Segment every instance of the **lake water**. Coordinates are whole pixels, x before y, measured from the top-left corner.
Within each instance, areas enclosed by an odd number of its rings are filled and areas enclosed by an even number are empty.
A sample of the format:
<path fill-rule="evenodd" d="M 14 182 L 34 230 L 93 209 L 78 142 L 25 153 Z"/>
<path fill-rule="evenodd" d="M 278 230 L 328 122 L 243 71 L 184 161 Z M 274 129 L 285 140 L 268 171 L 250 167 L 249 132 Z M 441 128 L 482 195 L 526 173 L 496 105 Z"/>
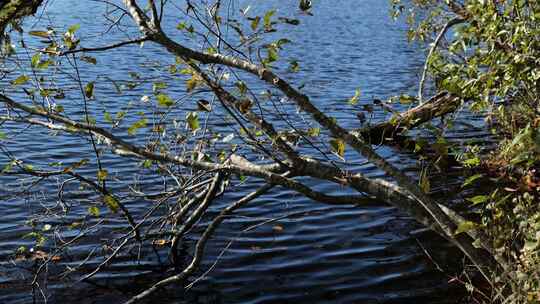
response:
<path fill-rule="evenodd" d="M 225 222 L 208 246 L 208 253 L 198 274 L 212 266 L 212 270 L 185 292 L 169 291 L 161 293 L 153 300 L 163 303 L 455 303 L 464 292 L 459 285 L 447 283 L 463 261 L 455 249 L 432 233 L 426 232 L 409 217 L 386 205 L 374 202 L 368 206 L 330 206 L 310 201 L 295 193 L 281 189 L 275 190 L 239 211 L 237 216 Z M 286 47 L 284 57 L 298 59 L 302 68 L 301 73 L 278 72 L 297 85 L 301 85 L 314 102 L 349 128 L 360 127 L 355 109 L 344 102 L 360 87 L 362 92 L 361 105 L 374 97 L 382 99 L 401 93 L 415 93 L 424 54 L 421 48 L 406 41 L 406 25 L 390 19 L 388 0 L 350 0 L 316 1 L 312 17 L 290 11 L 291 1 L 279 0 L 272 3 L 282 13 L 300 18 L 302 25 L 288 29 L 286 36 L 294 42 Z M 22 236 L 32 231 L 27 218 L 33 218 L 38 230 L 48 224 L 70 238 L 82 231 L 82 227 L 68 228 L 84 219 L 86 229 L 98 220 L 87 217 L 87 208 L 95 203 L 95 198 L 75 184 L 66 184 L 71 193 L 65 197 L 71 207 L 68 215 L 57 216 L 58 201 L 56 191 L 63 180 L 51 179 L 39 187 L 31 188 L 28 195 L 17 194 L 23 187 L 11 177 L 0 177 L 0 215 L 0 303 L 43 303 L 43 297 L 27 285 L 34 265 L 28 261 L 14 261 L 13 251 L 22 246 L 31 247 L 32 241 Z M 73 284 L 81 273 L 75 272 L 60 278 L 53 275 L 41 284 L 51 303 L 117 303 L 162 277 L 163 273 L 156 255 L 145 252 L 140 262 L 134 263 L 127 257 L 121 257 L 94 278 L 93 282 Z M 61 161 L 68 163 L 84 158 L 95 159 L 87 140 L 33 128 L 27 129 L 6 124 L 2 128 L 11 137 L 1 145 L 19 158 L 27 158 L 35 166 Z M 161 49 L 150 45 L 143 47 L 130 47 L 96 55 L 99 64 L 95 66 L 84 65 L 81 76 L 85 80 L 129 79 L 128 72 L 136 72 L 150 79 L 168 82 L 170 95 L 180 94 L 184 88 L 177 88 L 151 63 L 175 61 Z M 50 0 L 47 14 L 26 21 L 26 25 L 42 28 L 51 22 L 60 27 L 81 23 L 81 33 L 87 33 L 89 42 L 104 46 L 124 34 L 114 31 L 105 38 L 90 35 L 101 29 L 101 7 L 90 1 Z M 149 202 L 128 196 L 128 185 L 135 183 L 145 191 L 159 190 L 165 181 L 138 166 L 139 161 L 107 155 L 102 158 L 114 180 L 108 185 L 117 193 L 124 193 L 128 207 L 139 217 L 147 210 Z M 51 275 L 68 267 L 76 268 L 86 258 L 83 271 L 89 272 L 102 261 L 100 255 L 111 236 L 121 232 L 118 228 L 126 223 L 118 216 L 109 216 L 100 229 L 90 229 L 85 238 L 66 251 L 51 270 Z M 105 108 L 114 114 L 128 107 L 130 101 L 138 101 L 149 85 L 119 95 L 111 84 L 96 87 L 97 100 L 90 109 L 98 114 Z M 241 197 L 261 184 L 253 178 L 237 185 L 208 215 L 215 215 L 219 206 Z M 410 156 L 382 146 L 378 151 L 400 167 L 415 172 L 416 163 Z M 441 198 L 460 181 L 443 172 L 434 176 L 433 188 Z M 353 163 L 352 168 L 372 177 L 384 177 L 383 173 L 364 163 L 349 150 L 345 158 Z M 66 111 L 80 115 L 80 98 L 67 94 Z M 453 135 L 456 140 L 483 136 L 483 130 L 459 130 Z M 318 190 L 334 194 L 344 191 L 334 184 L 314 184 Z M 269 3 L 244 0 L 234 8 L 248 5 L 265 10 Z M 447 273 L 440 272 L 426 255 L 425 248 Z M 92 175 L 96 167 L 88 166 L 79 172 Z M 466 116 L 469 125 L 479 121 L 475 116 Z M 190 251 L 194 238 L 185 242 L 186 250 Z M 59 77 L 59 85 L 69 85 L 68 80 Z M 59 236 L 52 236 L 47 246 L 59 240 Z M 374 119 L 381 119 L 386 115 L 376 111 Z M 128 112 L 140 111 L 135 103 Z M 126 127 L 116 130 L 125 135 Z M 265 221 L 270 223 L 253 227 Z"/>

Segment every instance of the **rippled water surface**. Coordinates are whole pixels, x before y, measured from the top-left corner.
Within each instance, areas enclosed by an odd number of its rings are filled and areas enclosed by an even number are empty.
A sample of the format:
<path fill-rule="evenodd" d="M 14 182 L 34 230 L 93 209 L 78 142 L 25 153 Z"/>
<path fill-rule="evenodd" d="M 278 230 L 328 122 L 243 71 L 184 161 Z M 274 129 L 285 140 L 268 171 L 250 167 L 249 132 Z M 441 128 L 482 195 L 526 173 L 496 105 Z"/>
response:
<path fill-rule="evenodd" d="M 437 270 L 423 250 L 427 249 L 450 275 L 461 262 L 460 255 L 434 234 L 424 231 L 410 218 L 392 208 L 377 202 L 364 207 L 330 206 L 314 202 L 289 191 L 274 189 L 271 193 L 247 206 L 220 228 L 211 243 L 201 269 L 212 267 L 212 271 L 185 292 L 162 292 L 154 302 L 174 303 L 455 303 L 463 292 L 459 287 L 448 284 L 449 276 Z M 286 33 L 294 43 L 286 47 L 285 57 L 298 58 L 303 72 L 294 75 L 281 72 L 297 85 L 305 85 L 304 90 L 319 106 L 350 128 L 359 127 L 359 122 L 344 101 L 361 87 L 363 99 L 374 97 L 383 99 L 404 92 L 414 92 L 423 61 L 423 53 L 419 46 L 407 44 L 404 24 L 390 20 L 388 0 L 315 0 L 314 17 L 301 16 L 302 24 Z M 21 278 L 28 278 L 28 271 L 11 264 L 13 250 L 30 241 L 20 237 L 28 232 L 27 217 L 55 202 L 55 191 L 58 185 L 51 181 L 50 192 L 43 188 L 28 199 L 8 196 L 19 185 L 4 177 L 0 195 L 7 195 L 0 204 L 0 303 L 32 303 L 32 294 Z M 80 283 L 72 287 L 67 280 L 48 282 L 47 290 L 51 295 L 49 303 L 114 303 L 127 299 L 130 294 L 161 277 L 155 257 L 150 256 L 135 265 L 128 260 L 120 259 L 97 276 L 94 284 Z M 48 132 L 32 128 L 21 131 L 16 143 L 10 142 L 9 149 L 15 156 L 28 158 L 37 164 L 94 156 L 86 141 L 67 136 L 47 137 Z M 100 64 L 83 73 L 84 78 L 91 79 L 100 75 L 114 79 L 124 77 L 131 70 L 150 76 L 158 72 L 140 65 L 156 60 L 168 61 L 168 54 L 150 45 L 143 50 L 127 48 L 96 56 Z M 99 12 L 91 1 L 56 0 L 51 2 L 47 13 L 40 22 L 52 22 L 62 25 L 81 23 L 83 31 L 90 32 L 99 28 L 94 16 Z M 112 217 L 90 237 L 70 251 L 71 260 L 62 261 L 63 266 L 77 267 L 86 251 L 97 250 L 123 220 Z M 136 161 L 109 156 L 103 160 L 119 180 L 111 186 L 120 191 L 126 191 L 125 184 L 141 174 Z M 389 148 L 379 148 L 379 152 L 403 168 L 416 165 L 412 159 Z M 101 88 L 100 97 L 113 113 L 123 107 L 130 97 L 108 98 L 107 88 Z M 224 203 L 239 198 L 258 186 L 257 181 L 249 180 L 222 199 Z M 441 173 L 434 188 L 443 191 L 458 182 L 451 177 Z M 384 177 L 381 173 L 370 165 L 358 165 L 356 169 L 369 176 Z M 86 215 L 86 207 L 73 203 L 72 222 Z M 139 183 L 147 190 L 164 182 L 159 178 L 146 178 Z M 329 193 L 338 193 L 342 190 L 330 184 L 319 184 L 316 189 Z M 129 206 L 135 213 L 146 209 L 148 204 L 134 199 Z M 69 199 L 75 202 L 85 198 L 84 191 L 75 188 Z M 455 138 L 476 138 L 481 132 L 456 133 Z M 241 5 L 266 6 L 269 2 L 244 0 Z M 293 1 L 271 1 L 288 9 Z M 98 266 L 100 259 L 90 259 L 86 267 Z M 56 225 L 69 224 L 67 219 L 50 222 Z M 467 117 L 468 124 L 480 119 Z M 95 38 L 96 43 L 105 44 L 109 42 Z M 141 97 L 134 91 L 132 98 Z M 375 113 L 379 120 L 384 114 Z M 190 250 L 191 241 L 184 245 Z M 347 159 L 354 160 L 352 152 Z M 267 224 L 255 226 L 266 220 Z"/>

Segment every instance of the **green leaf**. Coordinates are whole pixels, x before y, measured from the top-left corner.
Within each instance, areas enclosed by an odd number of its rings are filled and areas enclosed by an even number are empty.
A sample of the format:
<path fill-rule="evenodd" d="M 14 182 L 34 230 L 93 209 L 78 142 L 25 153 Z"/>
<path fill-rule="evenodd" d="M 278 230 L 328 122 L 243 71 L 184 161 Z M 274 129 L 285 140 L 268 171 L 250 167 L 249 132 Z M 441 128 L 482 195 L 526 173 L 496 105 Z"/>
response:
<path fill-rule="evenodd" d="M 272 26 L 271 19 L 274 14 L 275 14 L 275 10 L 269 10 L 265 15 L 263 19 L 265 29 L 268 31 L 271 30 Z"/>
<path fill-rule="evenodd" d="M 156 93 L 167 88 L 167 84 L 164 82 L 156 82 L 154 83 L 153 84 L 153 92 Z"/>
<path fill-rule="evenodd" d="M 136 134 L 137 131 L 141 128 L 146 127 L 147 123 L 147 119 L 145 118 L 144 118 L 140 120 L 131 125 L 128 129 L 128 134 L 132 136 Z"/>
<path fill-rule="evenodd" d="M 360 95 L 361 94 L 360 89 L 356 89 L 355 91 L 355 95 L 353 97 L 349 98 L 348 102 L 349 104 L 354 105 L 358 103 Z"/>
<path fill-rule="evenodd" d="M 477 180 L 481 178 L 482 178 L 483 175 L 481 174 L 476 174 L 474 175 L 469 177 L 463 182 L 462 187 L 463 188 L 469 185 L 470 185 Z"/>
<path fill-rule="evenodd" d="M 106 170 L 99 170 L 97 174 L 97 177 L 99 181 L 103 181 L 107 178 L 108 174 L 108 171 Z"/>
<path fill-rule="evenodd" d="M 193 91 L 197 86 L 199 83 L 199 82 L 196 77 L 192 77 L 186 81 L 186 91 L 189 92 Z"/>
<path fill-rule="evenodd" d="M 532 251 L 537 249 L 539 244 L 539 242 L 537 241 L 529 241 L 529 240 L 525 242 L 523 249 L 526 251 Z"/>
<path fill-rule="evenodd" d="M 405 104 L 409 104 L 416 101 L 417 99 L 415 97 L 408 95 L 401 95 L 399 98 L 400 103 Z"/>
<path fill-rule="evenodd" d="M 124 111 L 119 111 L 121 112 L 117 112 L 116 115 L 116 120 L 122 120 L 125 116 L 127 113 Z"/>
<path fill-rule="evenodd" d="M 12 81 L 12 84 L 16 86 L 17 85 L 21 85 L 29 81 L 30 77 L 25 75 L 21 75 L 16 79 Z"/>
<path fill-rule="evenodd" d="M 483 203 L 487 201 L 488 201 L 489 197 L 485 195 L 479 195 L 471 198 L 467 198 L 467 200 L 473 203 L 473 206 L 479 204 Z"/>
<path fill-rule="evenodd" d="M 176 29 L 181 30 L 181 31 L 186 29 L 187 27 L 187 25 L 185 21 L 181 21 L 183 22 L 178 23 L 176 27 Z"/>
<path fill-rule="evenodd" d="M 420 176 L 419 185 L 423 192 L 428 194 L 431 189 L 430 181 L 429 179 L 428 172 L 427 168 L 423 168 L 421 173 Z"/>
<path fill-rule="evenodd" d="M 479 226 L 475 223 L 470 221 L 464 221 L 459 224 L 454 234 L 457 235 L 457 234 L 465 232 L 479 228 L 477 227 Z"/>
<path fill-rule="evenodd" d="M 169 107 L 173 105 L 174 105 L 174 100 L 166 94 L 161 93 L 156 96 L 157 101 L 160 106 Z"/>
<path fill-rule="evenodd" d="M 237 81 L 235 84 L 235 85 L 237 88 L 240 95 L 245 95 L 247 91 L 247 86 L 245 82 L 241 81 Z"/>
<path fill-rule="evenodd" d="M 71 26 L 68 29 L 68 33 L 72 35 L 79 29 L 80 29 L 80 24 L 75 24 Z"/>
<path fill-rule="evenodd" d="M 95 217 L 99 217 L 100 213 L 100 212 L 99 208 L 95 206 L 92 206 L 88 208 L 88 213 L 93 216 Z"/>
<path fill-rule="evenodd" d="M 54 110 L 55 112 L 60 113 L 64 112 L 64 107 L 61 105 L 57 105 L 59 104 L 55 105 Z"/>
<path fill-rule="evenodd" d="M 109 112 L 105 112 L 104 115 L 104 120 L 109 123 L 113 123 L 114 121 L 110 113 Z"/>
<path fill-rule="evenodd" d="M 474 167 L 479 165 L 480 163 L 480 159 L 477 157 L 473 157 L 475 158 L 468 159 L 464 161 L 463 160 L 463 164 L 467 167 Z"/>
<path fill-rule="evenodd" d="M 267 61 L 269 63 L 277 61 L 279 58 L 279 56 L 276 48 L 274 47 L 268 47 L 267 52 L 268 52 L 268 56 Z"/>
<path fill-rule="evenodd" d="M 283 45 L 288 44 L 286 43 L 291 43 L 292 41 L 288 39 L 284 38 L 278 40 L 274 43 L 276 46 L 276 47 L 281 49 Z"/>
<path fill-rule="evenodd" d="M 142 167 L 146 169 L 152 168 L 151 167 L 153 162 L 151 161 L 153 160 L 146 159 L 148 160 L 144 160 L 142 163 Z"/>
<path fill-rule="evenodd" d="M 38 65 L 41 59 L 41 53 L 38 53 L 34 54 L 31 58 L 31 65 L 33 68 L 37 68 Z"/>
<path fill-rule="evenodd" d="M 308 136 L 314 137 L 318 137 L 320 134 L 320 128 L 310 128 L 308 131 Z"/>
<path fill-rule="evenodd" d="M 37 64 L 36 68 L 40 69 L 44 69 L 48 68 L 48 66 L 54 63 L 52 60 L 44 60 L 46 61 L 41 61 Z"/>
<path fill-rule="evenodd" d="M 254 18 L 253 19 L 251 23 L 251 29 L 254 31 L 258 28 L 261 18 L 262 17 L 258 16 Z"/>
<path fill-rule="evenodd" d="M 345 152 L 345 148 L 346 146 L 344 141 L 340 139 L 335 138 L 330 140 L 330 144 L 332 151 L 336 153 L 338 155 L 343 158 Z"/>
<path fill-rule="evenodd" d="M 88 98 L 92 98 L 94 93 L 94 82 L 89 82 L 85 87 L 85 96 Z"/>
<path fill-rule="evenodd" d="M 48 31 L 29 31 L 28 34 L 30 34 L 30 35 L 42 38 L 46 38 L 48 39 L 50 38 L 49 33 Z"/>
<path fill-rule="evenodd" d="M 186 119 L 188 125 L 192 131 L 195 131 L 200 128 L 199 120 L 198 115 L 196 112 L 191 112 L 187 114 Z"/>
<path fill-rule="evenodd" d="M 104 202 L 110 210 L 114 213 L 118 212 L 119 206 L 120 206 L 119 202 L 114 196 L 110 195 L 105 195 L 104 198 Z"/>

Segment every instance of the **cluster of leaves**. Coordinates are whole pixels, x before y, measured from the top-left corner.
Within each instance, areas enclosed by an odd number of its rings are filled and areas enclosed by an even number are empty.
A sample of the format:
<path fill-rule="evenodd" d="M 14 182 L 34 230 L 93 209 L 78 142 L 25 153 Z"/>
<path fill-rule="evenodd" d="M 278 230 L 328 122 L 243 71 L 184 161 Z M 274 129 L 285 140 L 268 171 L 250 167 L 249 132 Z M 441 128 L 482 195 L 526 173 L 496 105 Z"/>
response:
<path fill-rule="evenodd" d="M 469 103 L 471 110 L 483 115 L 487 123 L 491 125 L 494 137 L 499 139 L 497 147 L 488 155 L 482 155 L 472 146 L 464 148 L 460 155 L 469 155 L 462 159 L 465 165 L 479 171 L 487 168 L 490 176 L 498 182 L 489 192 L 470 199 L 473 208 L 480 206 L 483 218 L 482 226 L 492 238 L 496 247 L 510 255 L 508 251 L 512 247 L 516 259 L 520 262 L 514 289 L 527 292 L 513 293 L 514 301 L 538 301 L 537 293 L 540 287 L 538 277 L 540 231 L 537 222 L 540 217 L 540 210 L 537 206 L 540 196 L 537 173 L 540 157 L 540 136 L 538 132 L 540 117 L 540 3 L 536 1 L 467 1 L 463 4 L 456 1 L 415 0 L 408 4 L 393 0 L 395 18 L 405 12 L 411 27 L 409 38 L 424 41 L 436 36 L 448 21 L 458 17 L 461 22 L 446 33 L 445 41 L 428 61 L 429 70 L 434 79 L 437 89 L 446 90 L 460 96 Z"/>

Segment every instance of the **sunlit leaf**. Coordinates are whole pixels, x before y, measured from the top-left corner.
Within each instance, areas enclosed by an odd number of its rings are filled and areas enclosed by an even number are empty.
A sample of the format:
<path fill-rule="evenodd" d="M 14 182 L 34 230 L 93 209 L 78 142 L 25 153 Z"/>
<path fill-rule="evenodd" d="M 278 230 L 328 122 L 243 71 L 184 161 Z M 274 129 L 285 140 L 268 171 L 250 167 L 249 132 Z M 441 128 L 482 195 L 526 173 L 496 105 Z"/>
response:
<path fill-rule="evenodd" d="M 318 137 L 320 134 L 320 128 L 310 128 L 308 131 L 308 136 L 314 137 Z"/>
<path fill-rule="evenodd" d="M 154 245 L 159 246 L 164 246 L 169 243 L 169 241 L 165 239 L 157 239 L 159 240 L 154 240 L 153 243 Z"/>
<path fill-rule="evenodd" d="M 79 28 L 80 30 L 80 24 L 75 24 L 71 26 L 68 29 L 68 34 L 69 32 L 72 36 Z"/>
<path fill-rule="evenodd" d="M 400 103 L 405 104 L 409 104 L 416 101 L 417 99 L 415 97 L 408 95 L 402 95 L 398 97 L 400 98 L 399 99 Z"/>
<path fill-rule="evenodd" d="M 151 161 L 153 160 L 146 159 L 148 160 L 144 160 L 142 164 L 142 167 L 146 169 L 147 169 L 151 168 L 153 162 Z"/>
<path fill-rule="evenodd" d="M 100 213 L 100 212 L 99 208 L 95 206 L 92 206 L 88 208 L 88 213 L 93 216 L 95 217 L 99 217 Z"/>
<path fill-rule="evenodd" d="M 465 187 L 472 184 L 472 183 L 481 178 L 482 178 L 483 175 L 481 174 L 476 174 L 474 175 L 469 177 L 463 182 L 462 187 Z"/>
<path fill-rule="evenodd" d="M 355 92 L 354 96 L 350 98 L 349 97 L 348 103 L 352 105 L 354 105 L 358 103 L 360 96 L 361 92 L 360 94 L 360 89 L 356 89 Z"/>
<path fill-rule="evenodd" d="M 29 81 L 30 77 L 25 75 L 22 75 L 20 76 L 14 80 L 12 82 L 13 85 L 20 85 L 24 84 Z"/>
<path fill-rule="evenodd" d="M 99 170 L 97 174 L 97 177 L 99 181 L 103 181 L 106 180 L 106 179 L 108 175 L 108 171 L 106 170 Z"/>
<path fill-rule="evenodd" d="M 113 123 L 114 122 L 113 118 L 109 112 L 105 112 L 104 115 L 104 120 L 109 123 Z"/>
<path fill-rule="evenodd" d="M 186 119 L 187 123 L 189 127 L 192 131 L 195 131 L 200 128 L 199 120 L 198 115 L 196 112 L 191 112 L 187 114 Z"/>
<path fill-rule="evenodd" d="M 88 98 L 92 98 L 94 94 L 94 82 L 89 82 L 85 87 L 85 96 Z"/>
<path fill-rule="evenodd" d="M 345 153 L 345 148 L 346 146 L 344 141 L 340 139 L 335 138 L 330 140 L 330 144 L 332 151 L 338 155 L 343 158 Z"/>
<path fill-rule="evenodd" d="M 431 189 L 431 186 L 428 174 L 428 172 L 427 168 L 423 168 L 420 175 L 419 185 L 423 192 L 428 194 Z"/>
<path fill-rule="evenodd" d="M 161 93 L 156 96 L 157 101 L 160 106 L 169 107 L 173 105 L 174 105 L 174 100 L 166 94 Z"/>
<path fill-rule="evenodd" d="M 258 28 L 261 18 L 262 17 L 258 16 L 254 18 L 253 19 L 250 26 L 252 27 L 250 28 L 254 31 Z"/>
<path fill-rule="evenodd" d="M 488 196 L 484 195 L 479 195 L 471 198 L 467 198 L 467 202 L 468 201 L 472 202 L 472 205 L 475 205 L 487 202 L 489 198 Z"/>
<path fill-rule="evenodd" d="M 110 195 L 105 195 L 104 198 L 104 202 L 110 210 L 114 213 L 118 212 L 120 205 L 119 207 L 119 202 L 114 196 Z"/>
<path fill-rule="evenodd" d="M 197 86 L 199 82 L 195 77 L 192 77 L 192 78 L 186 81 L 186 88 L 187 92 L 190 92 L 194 90 Z"/>
<path fill-rule="evenodd" d="M 263 21 L 265 29 L 266 30 L 268 31 L 271 30 L 272 26 L 271 19 L 274 14 L 275 14 L 275 10 L 269 10 L 264 16 Z"/>
<path fill-rule="evenodd" d="M 132 136 L 136 134 L 137 131 L 141 128 L 146 127 L 147 123 L 147 119 L 145 118 L 142 119 L 132 124 L 128 129 L 128 134 Z"/>
<path fill-rule="evenodd" d="M 28 34 L 38 37 L 45 38 L 49 39 L 50 37 L 50 33 L 47 31 L 42 31 L 36 30 L 38 31 L 29 31 Z"/>
<path fill-rule="evenodd" d="M 157 82 L 153 83 L 153 92 L 155 92 L 155 93 L 161 90 L 163 90 L 167 88 L 167 84 L 164 82 Z"/>
<path fill-rule="evenodd" d="M 35 68 L 37 67 L 41 59 L 41 53 L 38 53 L 34 54 L 31 58 L 31 66 Z"/>
<path fill-rule="evenodd" d="M 276 48 L 274 47 L 268 47 L 267 51 L 268 53 L 268 55 L 267 62 L 270 63 L 277 61 L 279 58 L 279 56 Z"/>
<path fill-rule="evenodd" d="M 455 233 L 456 235 L 461 233 L 476 229 L 478 228 L 478 225 L 476 223 L 469 221 L 465 221 L 460 223 L 455 231 Z"/>

